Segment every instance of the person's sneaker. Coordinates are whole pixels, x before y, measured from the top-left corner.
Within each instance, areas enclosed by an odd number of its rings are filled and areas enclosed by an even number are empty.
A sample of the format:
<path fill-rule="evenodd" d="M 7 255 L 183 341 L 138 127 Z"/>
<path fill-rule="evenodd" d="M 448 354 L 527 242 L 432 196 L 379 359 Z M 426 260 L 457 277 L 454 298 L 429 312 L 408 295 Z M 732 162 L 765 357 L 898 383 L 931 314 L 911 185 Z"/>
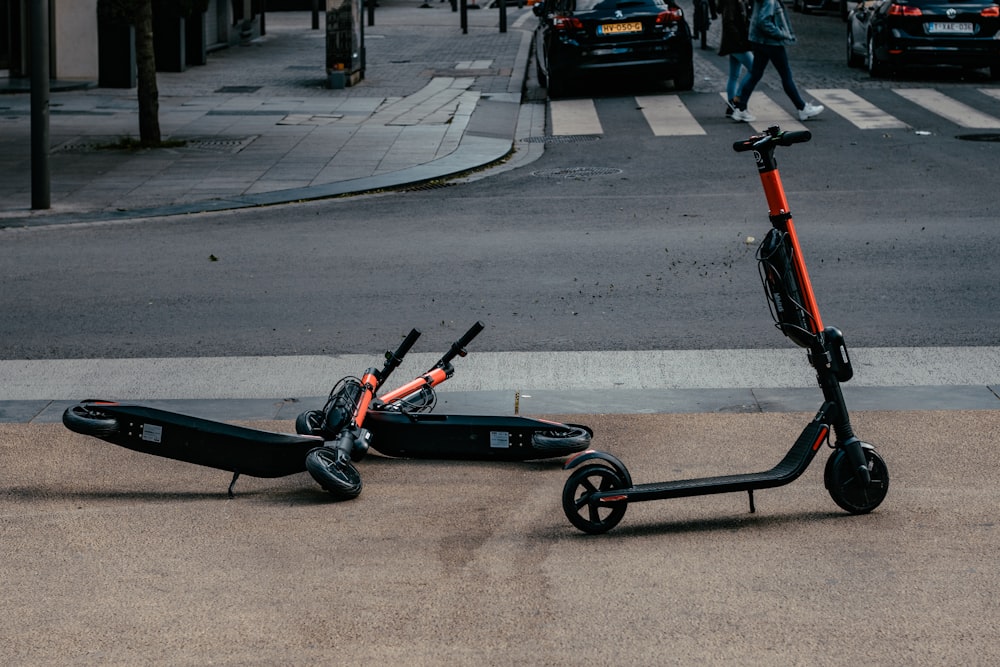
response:
<path fill-rule="evenodd" d="M 817 115 L 824 111 L 824 105 L 817 105 L 806 103 L 806 105 L 798 112 L 800 121 L 804 121 Z"/>
<path fill-rule="evenodd" d="M 731 118 L 736 121 L 741 122 L 752 122 L 756 120 L 755 116 L 754 116 L 747 110 L 741 110 L 737 108 L 733 112 Z"/>

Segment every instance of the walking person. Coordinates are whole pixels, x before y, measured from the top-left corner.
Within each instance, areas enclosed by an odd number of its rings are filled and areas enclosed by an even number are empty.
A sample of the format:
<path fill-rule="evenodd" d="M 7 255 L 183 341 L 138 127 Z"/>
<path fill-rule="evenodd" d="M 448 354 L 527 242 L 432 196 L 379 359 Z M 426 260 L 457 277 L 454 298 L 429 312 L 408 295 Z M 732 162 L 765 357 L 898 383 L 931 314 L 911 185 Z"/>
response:
<path fill-rule="evenodd" d="M 822 105 L 808 104 L 803 101 L 795 85 L 787 56 L 786 45 L 795 43 L 796 39 L 782 0 L 755 0 L 749 24 L 748 37 L 753 55 L 753 60 L 749 80 L 740 88 L 738 105 L 732 115 L 733 121 L 750 122 L 756 119 L 746 108 L 754 89 L 761 79 L 768 63 L 773 63 L 780 77 L 784 91 L 797 110 L 799 119 L 803 121 L 819 114 L 825 109 Z"/>
<path fill-rule="evenodd" d="M 717 0 L 717 6 L 722 22 L 719 55 L 729 55 L 729 72 L 726 87 L 727 101 L 726 116 L 731 116 L 740 102 L 739 92 L 749 79 L 753 58 L 748 37 L 749 12 L 746 0 Z M 743 69 L 746 72 L 741 81 L 740 74 Z"/>

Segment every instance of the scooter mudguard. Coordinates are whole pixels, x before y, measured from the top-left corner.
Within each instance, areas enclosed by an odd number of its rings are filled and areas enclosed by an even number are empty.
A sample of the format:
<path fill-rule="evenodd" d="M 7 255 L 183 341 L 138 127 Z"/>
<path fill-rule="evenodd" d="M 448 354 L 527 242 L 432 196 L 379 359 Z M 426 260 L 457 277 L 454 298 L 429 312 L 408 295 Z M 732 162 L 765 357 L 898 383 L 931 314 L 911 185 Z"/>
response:
<path fill-rule="evenodd" d="M 634 486 L 629 472 L 625 465 L 620 459 L 609 453 L 597 450 L 586 450 L 566 461 L 563 467 L 564 470 L 569 470 L 591 460 L 598 460 L 606 463 L 619 474 L 626 488 L 630 488 Z"/>
<path fill-rule="evenodd" d="M 64 416 L 64 423 L 71 429 L 132 450 L 255 477 L 272 478 L 304 472 L 306 454 L 312 449 L 323 445 L 322 437 L 279 433 L 253 429 L 139 405 L 110 402 L 87 402 L 92 407 L 118 422 L 109 432 L 94 432 L 87 429 L 85 424 L 75 423 Z"/>
<path fill-rule="evenodd" d="M 584 427 L 560 424 L 543 420 L 516 416 L 445 415 L 430 413 L 410 413 L 369 411 L 363 426 L 372 433 L 371 447 L 380 453 L 391 457 L 428 459 L 519 461 L 539 460 L 564 456 L 586 449 L 589 444 L 590 431 Z M 576 431 L 576 436 L 559 443 L 558 433 L 569 426 Z M 545 438 L 556 443 L 540 445 L 535 435 L 557 433 L 557 437 Z"/>

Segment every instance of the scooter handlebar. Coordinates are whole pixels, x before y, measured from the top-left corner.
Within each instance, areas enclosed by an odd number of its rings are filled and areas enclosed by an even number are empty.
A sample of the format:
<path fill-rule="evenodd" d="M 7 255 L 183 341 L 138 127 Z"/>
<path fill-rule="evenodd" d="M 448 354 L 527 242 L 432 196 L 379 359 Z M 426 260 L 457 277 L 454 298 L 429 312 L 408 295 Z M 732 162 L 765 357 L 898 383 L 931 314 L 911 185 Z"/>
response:
<path fill-rule="evenodd" d="M 397 367 L 401 364 L 403 358 L 413 346 L 422 333 L 419 330 L 414 328 L 409 333 L 397 349 L 393 352 L 386 351 L 386 361 L 379 376 L 379 384 L 383 383 L 393 371 Z"/>
<path fill-rule="evenodd" d="M 448 352 L 444 354 L 435 367 L 438 368 L 443 368 L 449 364 L 457 356 L 464 357 L 466 354 L 466 346 L 480 333 L 486 328 L 482 321 L 477 321 L 461 338 L 452 344 Z"/>
<path fill-rule="evenodd" d="M 789 146 L 794 144 L 807 142 L 811 140 L 811 132 L 807 130 L 803 131 L 789 131 L 781 132 L 778 127 L 773 127 L 763 134 L 753 136 L 745 140 L 734 142 L 733 147 L 734 151 L 739 152 L 744 152 L 754 150 L 758 150 L 768 145 L 785 146 Z"/>

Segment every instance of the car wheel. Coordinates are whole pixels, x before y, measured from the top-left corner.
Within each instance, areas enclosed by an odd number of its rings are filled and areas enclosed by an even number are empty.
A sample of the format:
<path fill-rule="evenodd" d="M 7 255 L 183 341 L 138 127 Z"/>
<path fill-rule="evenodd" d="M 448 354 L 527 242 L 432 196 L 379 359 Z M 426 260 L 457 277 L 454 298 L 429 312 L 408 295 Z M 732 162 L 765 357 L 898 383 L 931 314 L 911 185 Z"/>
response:
<path fill-rule="evenodd" d="M 847 32 L 847 63 L 848 67 L 856 68 L 862 65 L 865 57 L 855 52 L 855 43 L 853 35 L 853 31 L 849 24 Z"/>
<path fill-rule="evenodd" d="M 541 66 L 541 62 L 536 56 L 536 78 L 539 85 L 543 87 L 547 87 L 548 81 L 545 73 Z"/>
<path fill-rule="evenodd" d="M 693 89 L 695 76 L 694 78 L 693 62 L 682 66 L 682 69 L 674 74 L 673 81 L 674 89 L 678 91 L 689 91 Z"/>
<path fill-rule="evenodd" d="M 879 78 L 884 77 L 887 73 L 887 67 L 878 57 L 876 51 L 874 36 L 869 36 L 866 61 L 867 68 L 870 75 L 874 78 Z"/>

